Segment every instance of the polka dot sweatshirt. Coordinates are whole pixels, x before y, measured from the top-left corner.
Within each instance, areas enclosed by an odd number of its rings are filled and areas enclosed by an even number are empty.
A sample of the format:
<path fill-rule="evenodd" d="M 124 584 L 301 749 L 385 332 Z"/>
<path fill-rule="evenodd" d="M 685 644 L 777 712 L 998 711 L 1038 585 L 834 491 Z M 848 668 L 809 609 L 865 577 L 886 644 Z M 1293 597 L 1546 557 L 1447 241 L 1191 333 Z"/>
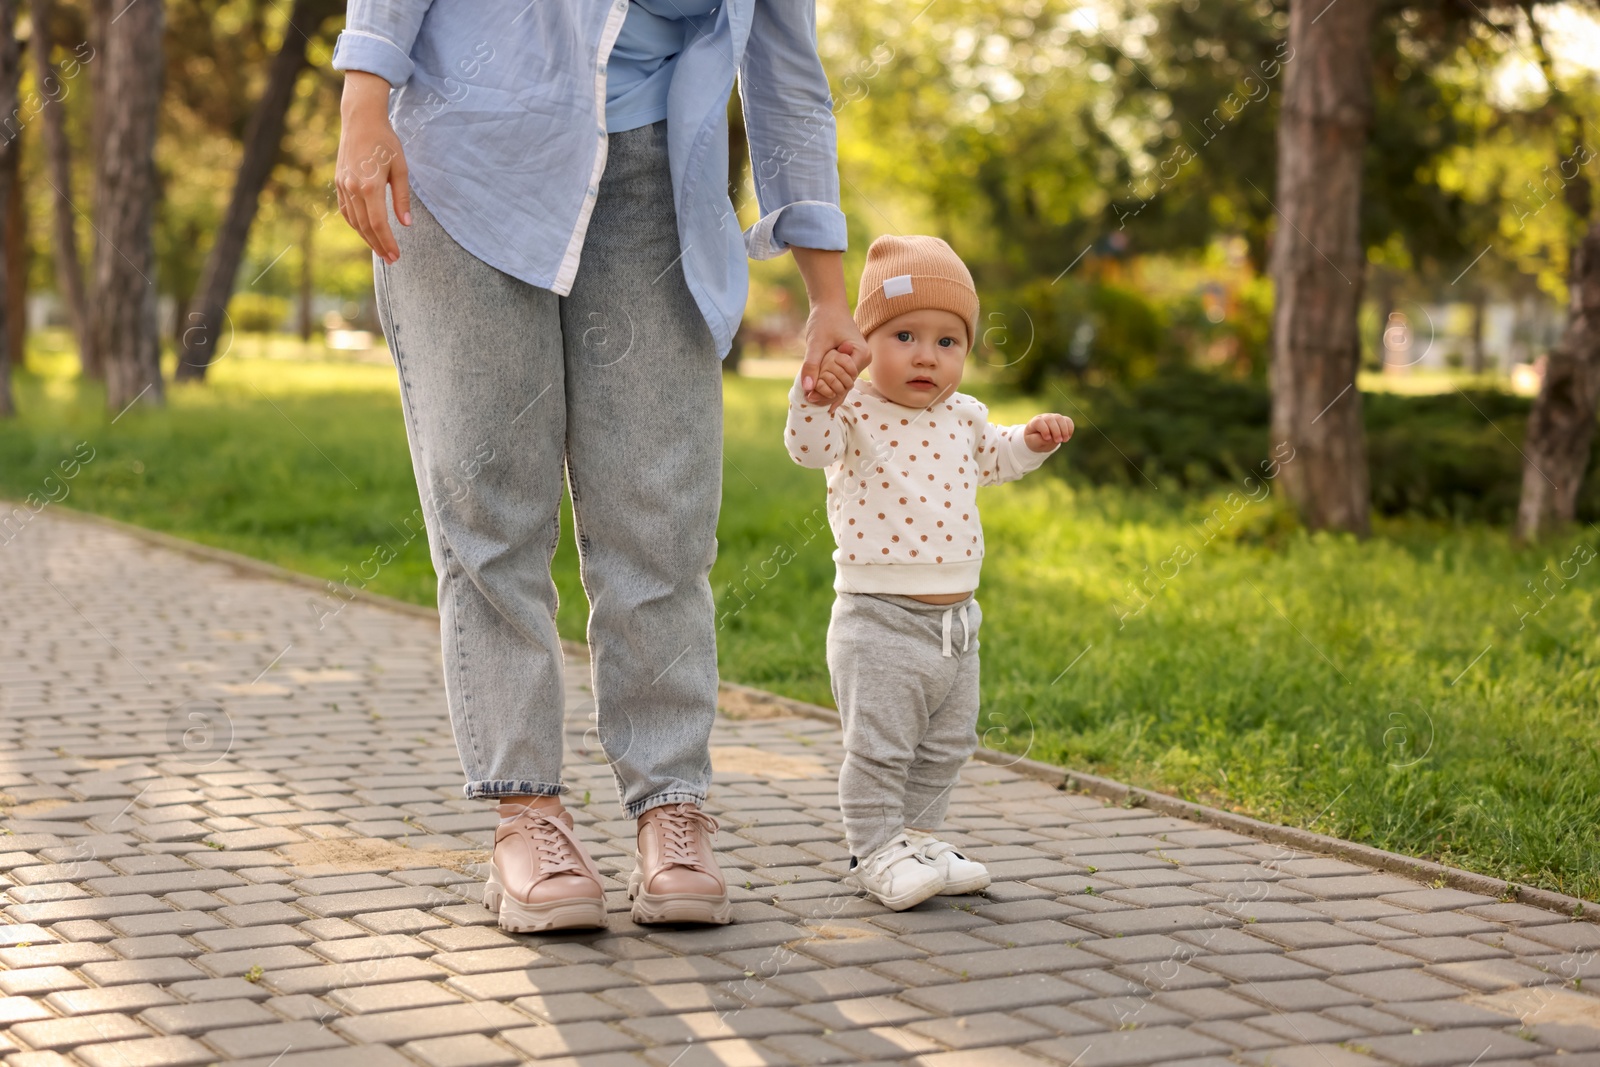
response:
<path fill-rule="evenodd" d="M 798 375 L 790 391 L 785 439 L 790 456 L 801 466 L 826 470 L 828 516 L 835 540 L 836 590 L 866 593 L 928 594 L 969 592 L 977 588 L 985 546 L 976 501 L 976 488 L 1013 481 L 1038 468 L 1055 450 L 1036 454 L 1025 445 L 1023 425 L 990 424 L 985 404 L 958 391 L 928 407 L 909 407 L 886 398 L 870 381 L 858 379 L 845 400 L 831 416 L 827 406 L 806 403 Z"/>

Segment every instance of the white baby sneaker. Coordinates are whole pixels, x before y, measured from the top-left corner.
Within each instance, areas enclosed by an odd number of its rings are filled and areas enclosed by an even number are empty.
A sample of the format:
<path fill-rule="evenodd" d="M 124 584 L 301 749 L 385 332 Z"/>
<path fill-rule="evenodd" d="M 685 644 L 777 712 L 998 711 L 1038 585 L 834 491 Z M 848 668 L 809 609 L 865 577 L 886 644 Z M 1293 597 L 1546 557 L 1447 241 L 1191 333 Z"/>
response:
<path fill-rule="evenodd" d="M 904 835 L 923 860 L 939 870 L 945 881 L 945 887 L 940 891 L 942 895 L 957 895 L 975 893 L 989 886 L 991 882 L 990 873 L 984 865 L 966 857 L 952 845 L 922 831 L 908 829 Z"/>
<path fill-rule="evenodd" d="M 899 911 L 910 908 L 940 893 L 945 887 L 945 877 L 938 868 L 926 861 L 902 832 L 864 859 L 852 858 L 852 866 L 844 884 L 860 889 L 892 910 Z"/>

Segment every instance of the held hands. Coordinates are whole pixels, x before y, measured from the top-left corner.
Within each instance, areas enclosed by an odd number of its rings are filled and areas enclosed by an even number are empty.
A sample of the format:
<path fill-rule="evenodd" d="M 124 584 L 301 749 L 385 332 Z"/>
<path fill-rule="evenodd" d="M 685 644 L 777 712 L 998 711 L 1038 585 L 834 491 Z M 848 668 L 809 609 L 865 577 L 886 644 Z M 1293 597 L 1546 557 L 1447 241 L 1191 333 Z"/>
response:
<path fill-rule="evenodd" d="M 807 400 L 814 403 L 827 401 L 831 413 L 837 408 L 852 387 L 857 376 L 866 362 L 861 357 L 871 358 L 864 346 L 859 349 L 853 342 L 843 341 L 838 348 L 830 349 L 824 356 L 816 374 L 812 390 L 807 393 Z"/>
<path fill-rule="evenodd" d="M 870 350 L 841 300 L 836 303 L 814 303 L 806 325 L 806 354 L 801 373 L 801 385 L 807 403 L 828 405 L 830 414 L 837 409 L 852 386 L 858 374 L 868 366 L 871 358 Z"/>
<path fill-rule="evenodd" d="M 1024 441 L 1030 450 L 1037 453 L 1046 452 L 1069 440 L 1074 432 L 1074 424 L 1071 418 L 1055 413 L 1046 413 L 1034 416 L 1025 426 Z"/>

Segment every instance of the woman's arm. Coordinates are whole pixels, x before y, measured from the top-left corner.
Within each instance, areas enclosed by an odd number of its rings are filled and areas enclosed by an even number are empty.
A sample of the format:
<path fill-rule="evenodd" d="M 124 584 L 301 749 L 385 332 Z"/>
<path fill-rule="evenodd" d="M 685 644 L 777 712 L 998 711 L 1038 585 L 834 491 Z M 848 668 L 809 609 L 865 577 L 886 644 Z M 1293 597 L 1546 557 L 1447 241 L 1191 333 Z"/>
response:
<path fill-rule="evenodd" d="M 825 398 L 813 390 L 819 367 L 830 348 L 855 353 L 858 371 L 867 365 L 868 349 L 850 314 L 841 258 L 848 241 L 845 218 L 840 206 L 835 120 L 827 77 L 817 53 L 814 0 L 755 0 L 750 33 L 738 78 L 760 218 L 745 235 L 749 257 L 766 260 L 791 249 L 806 286 L 810 308 L 806 328 L 806 350 L 800 380 L 809 400 L 836 409 L 844 396 Z"/>
<path fill-rule="evenodd" d="M 806 326 L 806 351 L 799 381 L 808 398 L 815 403 L 826 403 L 831 413 L 844 400 L 844 392 L 830 399 L 815 392 L 814 388 L 820 363 L 831 348 L 854 354 L 856 371 L 864 370 L 870 361 L 870 352 L 849 311 L 842 265 L 842 252 L 795 246 L 791 251 L 805 281 L 810 309 Z"/>

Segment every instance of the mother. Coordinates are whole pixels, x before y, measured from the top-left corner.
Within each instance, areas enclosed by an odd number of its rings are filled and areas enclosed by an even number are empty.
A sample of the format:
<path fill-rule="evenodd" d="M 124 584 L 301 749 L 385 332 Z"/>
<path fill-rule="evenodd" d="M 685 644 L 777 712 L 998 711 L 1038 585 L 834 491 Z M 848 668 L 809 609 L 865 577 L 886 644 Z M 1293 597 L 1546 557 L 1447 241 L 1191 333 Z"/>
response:
<path fill-rule="evenodd" d="M 406 429 L 436 572 L 447 699 L 469 797 L 498 798 L 500 819 L 485 899 L 505 929 L 524 931 L 605 925 L 601 879 L 560 800 L 565 695 L 550 564 L 558 539 L 563 466 L 574 504 L 599 731 L 627 816 L 638 820 L 638 863 L 629 885 L 636 922 L 729 922 L 727 889 L 710 844 L 717 823 L 701 809 L 712 777 L 708 744 L 717 702 L 717 646 L 709 573 L 716 554 L 722 467 L 722 366 L 749 292 L 747 258 L 768 259 L 791 247 L 809 293 L 805 371 L 812 376 L 828 349 L 865 347 L 847 309 L 832 100 L 817 52 L 812 0 L 353 0 L 331 64 L 346 74 L 336 180 L 341 213 L 373 249 L 378 312 L 399 373 Z M 727 104 L 737 73 L 761 218 L 742 232 L 729 198 Z"/>

